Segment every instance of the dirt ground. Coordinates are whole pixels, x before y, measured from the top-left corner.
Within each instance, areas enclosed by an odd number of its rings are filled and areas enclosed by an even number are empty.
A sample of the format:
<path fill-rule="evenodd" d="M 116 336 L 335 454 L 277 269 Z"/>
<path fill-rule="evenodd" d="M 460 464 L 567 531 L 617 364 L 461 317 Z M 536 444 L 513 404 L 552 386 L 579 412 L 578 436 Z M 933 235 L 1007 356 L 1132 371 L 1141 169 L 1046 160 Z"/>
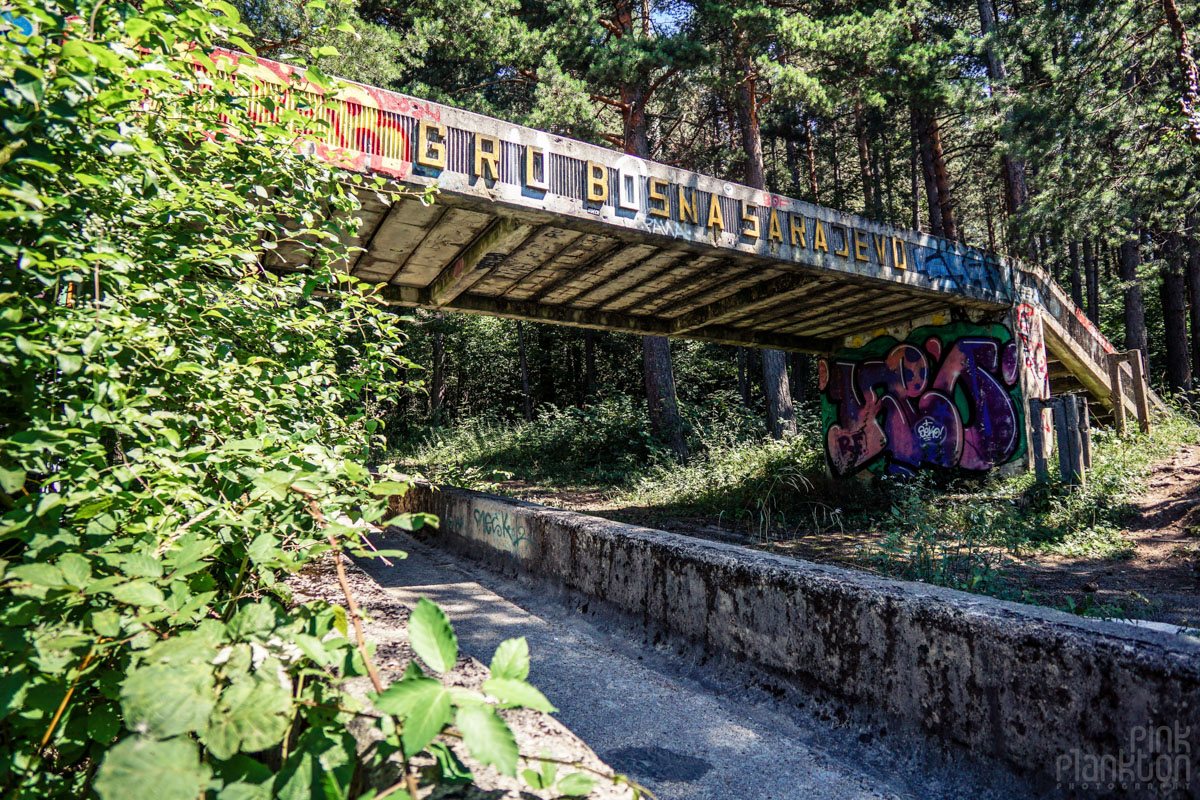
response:
<path fill-rule="evenodd" d="M 1124 533 L 1132 548 L 1132 557 L 1119 560 L 1037 553 L 1008 558 L 1005 575 L 1017 589 L 1026 589 L 1047 604 L 1092 607 L 1098 614 L 1109 608 L 1113 614 L 1200 628 L 1200 444 L 1183 447 L 1175 456 L 1156 464 L 1144 483 L 1144 492 L 1131 502 L 1135 510 Z M 535 503 L 564 508 L 677 533 L 761 547 L 807 560 L 865 569 L 860 553 L 879 544 L 880 536 L 876 531 L 828 530 L 765 543 L 752 527 L 702 515 L 691 515 L 664 508 L 622 506 L 604 489 L 550 489 L 519 481 L 506 481 L 497 486 L 503 492 Z"/>

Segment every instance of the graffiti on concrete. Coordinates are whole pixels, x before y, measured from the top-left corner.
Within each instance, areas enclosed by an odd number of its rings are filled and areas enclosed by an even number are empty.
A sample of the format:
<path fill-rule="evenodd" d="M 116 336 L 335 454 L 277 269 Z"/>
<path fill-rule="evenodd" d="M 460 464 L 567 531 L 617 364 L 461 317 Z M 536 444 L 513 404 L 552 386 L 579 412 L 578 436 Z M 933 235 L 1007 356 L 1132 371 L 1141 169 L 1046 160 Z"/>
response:
<path fill-rule="evenodd" d="M 529 543 L 530 539 L 525 528 L 515 516 L 506 511 L 491 511 L 479 508 L 474 508 L 472 513 L 475 526 L 477 530 L 481 530 L 489 540 L 508 552 L 516 553 L 520 551 L 521 542 Z"/>
<path fill-rule="evenodd" d="M 971 288 L 985 288 L 1004 293 L 1009 291 L 1001 266 L 995 256 L 974 248 L 965 247 L 952 242 L 938 240 L 935 247 L 920 245 L 913 245 L 914 270 L 928 276 L 936 283 L 952 290 L 965 290 Z"/>
<path fill-rule="evenodd" d="M 1026 304 L 1019 304 L 1016 309 L 1017 331 L 1020 342 L 1023 362 L 1030 375 L 1030 388 L 1037 393 L 1038 399 L 1045 399 L 1049 397 L 1048 357 L 1045 347 L 1041 320 L 1033 306 Z"/>
<path fill-rule="evenodd" d="M 820 361 L 818 366 L 827 456 L 833 472 L 843 477 L 867 469 L 877 473 L 910 474 L 922 469 L 942 468 L 981 472 L 1014 460 L 1024 448 L 1024 431 L 1019 383 L 1018 344 L 1005 326 L 957 324 L 916 328 L 903 342 L 885 335 L 860 348 Z"/>

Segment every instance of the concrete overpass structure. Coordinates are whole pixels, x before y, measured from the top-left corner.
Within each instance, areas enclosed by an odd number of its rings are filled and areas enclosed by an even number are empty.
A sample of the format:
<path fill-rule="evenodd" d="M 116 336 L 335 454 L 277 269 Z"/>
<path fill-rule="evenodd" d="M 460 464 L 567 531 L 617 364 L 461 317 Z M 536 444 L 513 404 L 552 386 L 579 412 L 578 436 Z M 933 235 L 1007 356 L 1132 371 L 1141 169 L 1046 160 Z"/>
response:
<path fill-rule="evenodd" d="M 439 189 L 432 206 L 410 196 L 385 204 L 375 192 L 363 192 L 360 227 L 344 270 L 379 287 L 380 297 L 391 303 L 639 334 L 650 334 L 818 354 L 830 466 L 841 475 L 868 469 L 908 472 L 921 468 L 953 467 L 976 471 L 1028 460 L 1027 399 L 1049 397 L 1052 377 L 1067 388 L 1088 391 L 1101 408 L 1119 403 L 1134 415 L 1131 365 L 1109 363 L 1115 349 L 1045 273 L 987 251 L 427 101 L 354 83 L 326 93 L 306 83 L 288 65 L 218 51 L 216 68 L 245 77 L 252 113 L 268 115 L 265 97 L 328 122 L 302 145 L 311 154 L 349 169 L 386 176 L 397 188 Z M 282 249 L 269 256 L 272 269 L 303 269 L 299 253 Z M 1113 375 L 1125 376 L 1114 392 Z"/>

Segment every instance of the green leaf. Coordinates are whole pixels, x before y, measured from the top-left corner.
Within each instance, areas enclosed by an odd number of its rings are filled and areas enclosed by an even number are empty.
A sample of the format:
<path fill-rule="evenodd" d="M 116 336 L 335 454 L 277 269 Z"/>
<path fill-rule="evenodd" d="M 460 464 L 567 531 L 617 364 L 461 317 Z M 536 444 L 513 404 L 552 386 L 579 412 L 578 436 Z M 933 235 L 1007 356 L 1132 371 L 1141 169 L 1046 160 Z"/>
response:
<path fill-rule="evenodd" d="M 149 31 L 153 28 L 153 23 L 146 19 L 138 17 L 133 17 L 125 21 L 125 30 L 128 35 L 135 39 L 140 39 Z"/>
<path fill-rule="evenodd" d="M 63 585 L 63 575 L 61 570 L 57 565 L 33 563 L 20 565 L 9 570 L 8 576 L 24 584 L 30 584 L 36 587 L 56 588 Z"/>
<path fill-rule="evenodd" d="M 548 787 L 544 783 L 540 773 L 531 769 L 525 769 L 520 772 L 521 777 L 529 787 L 535 790 L 540 790 Z"/>
<path fill-rule="evenodd" d="M 187 663 L 156 665 L 135 670 L 122 683 L 120 697 L 127 728 L 155 738 L 167 738 L 203 728 L 212 712 L 215 698 L 214 681 L 210 666 L 206 664 Z"/>
<path fill-rule="evenodd" d="M 462 784 L 471 783 L 474 779 L 473 774 L 461 761 L 450 747 L 440 742 L 432 742 L 427 748 L 434 757 L 440 774 L 439 781 L 444 784 Z"/>
<path fill-rule="evenodd" d="M 57 354 L 57 360 L 59 368 L 64 375 L 71 375 L 79 371 L 82 366 L 82 357 L 76 354 L 60 353 Z"/>
<path fill-rule="evenodd" d="M 493 678 L 503 678 L 523 681 L 528 678 L 530 667 L 530 661 L 528 645 L 524 637 L 506 639 L 497 648 L 492 658 L 490 666 L 490 673 Z"/>
<path fill-rule="evenodd" d="M 202 794 L 210 775 L 208 767 L 200 764 L 197 744 L 186 738 L 176 738 L 165 741 L 156 741 L 133 735 L 123 740 L 107 752 L 96 776 L 94 788 L 102 800 L 126 800 L 137 797 L 153 798 L 157 800 L 194 800 Z"/>
<path fill-rule="evenodd" d="M 111 591 L 113 598 L 119 602 L 130 605 L 143 606 L 160 606 L 164 601 L 165 597 L 159 588 L 149 581 L 145 580 L 137 580 L 114 587 Z"/>
<path fill-rule="evenodd" d="M 16 492 L 23 487 L 26 479 L 26 471 L 21 469 L 8 469 L 0 466 L 0 487 L 5 492 L 11 494 Z"/>
<path fill-rule="evenodd" d="M 484 691 L 495 697 L 505 706 L 518 706 L 551 713 L 558 711 L 539 690 L 524 681 L 506 678 L 492 678 L 484 682 L 482 687 Z"/>
<path fill-rule="evenodd" d="M 99 611 L 94 612 L 92 616 L 92 627 L 102 636 L 109 638 L 115 638 L 119 636 L 120 632 L 120 617 L 113 609 L 104 609 Z"/>
<path fill-rule="evenodd" d="M 33 105 L 39 105 L 44 97 L 45 88 L 43 73 L 25 64 L 18 63 L 13 65 L 10 81 L 22 99 Z"/>
<path fill-rule="evenodd" d="M 514 736 L 506 723 L 490 708 L 474 705 L 458 709 L 456 716 L 456 726 L 461 734 L 471 756 L 483 763 L 492 765 L 504 775 L 514 776 L 518 759 L 518 749 Z"/>
<path fill-rule="evenodd" d="M 225 688 L 202 736 L 201 740 L 217 758 L 228 759 L 239 751 L 257 752 L 276 745 L 282 740 L 290 721 L 292 706 L 291 692 L 276 682 L 255 676 L 244 678 Z"/>
<path fill-rule="evenodd" d="M 404 495 L 411 488 L 411 484 L 394 481 L 379 481 L 369 485 L 368 490 L 374 495 L 379 496 Z"/>
<path fill-rule="evenodd" d="M 422 751 L 445 727 L 451 720 L 450 693 L 438 682 L 438 691 L 422 699 L 420 703 L 416 704 L 404 718 L 401 740 L 406 754 L 411 757 Z"/>
<path fill-rule="evenodd" d="M 456 636 L 444 612 L 435 604 L 422 596 L 410 617 L 408 626 L 411 644 L 415 652 L 425 663 L 438 672 L 445 672 L 452 669 L 457 659 L 458 648 Z"/>
<path fill-rule="evenodd" d="M 430 678 L 418 677 L 406 678 L 400 681 L 394 682 L 382 693 L 371 697 L 373 703 L 379 711 L 404 718 L 420 704 L 432 698 L 436 692 L 445 690 L 440 682 Z"/>
<path fill-rule="evenodd" d="M 109 745 L 121 730 L 120 720 L 115 710 L 107 704 L 89 709 L 87 717 L 87 730 L 90 737 L 97 742 L 103 745 Z"/>
<path fill-rule="evenodd" d="M 574 772 L 563 777 L 559 782 L 557 786 L 558 791 L 567 796 L 587 796 L 595 786 L 596 782 L 593 777 L 581 772 Z"/>
<path fill-rule="evenodd" d="M 87 558 L 78 553 L 68 552 L 59 557 L 57 563 L 67 584 L 77 588 L 82 588 L 86 586 L 91 576 L 91 569 Z"/>

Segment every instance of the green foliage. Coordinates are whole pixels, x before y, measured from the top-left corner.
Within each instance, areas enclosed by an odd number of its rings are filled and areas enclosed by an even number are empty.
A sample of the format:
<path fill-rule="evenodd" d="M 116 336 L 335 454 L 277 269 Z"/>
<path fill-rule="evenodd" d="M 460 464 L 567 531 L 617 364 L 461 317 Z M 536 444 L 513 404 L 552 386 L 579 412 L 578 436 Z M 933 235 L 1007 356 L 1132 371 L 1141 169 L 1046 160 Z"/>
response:
<path fill-rule="evenodd" d="M 625 395 L 584 407 L 544 408 L 539 417 L 530 423 L 484 419 L 466 420 L 453 427 L 435 427 L 405 444 L 393 454 L 402 464 L 417 469 L 438 480 L 461 485 L 481 485 L 508 472 L 524 479 L 560 481 L 619 481 L 632 472 L 643 469 L 646 464 L 670 459 L 665 448 L 646 431 L 644 405 Z"/>
<path fill-rule="evenodd" d="M 404 492 L 405 481 L 377 481 L 362 464 L 383 443 L 378 419 L 409 370 L 400 320 L 335 268 L 359 194 L 382 188 L 297 153 L 296 131 L 317 123 L 279 106 L 269 121 L 247 113 L 248 82 L 211 69 L 204 49 L 219 41 L 239 43 L 247 33 L 228 2 L 122 5 L 18 2 L 0 20 L 0 463 L 0 783 L 9 797 L 338 798 L 361 794 L 362 764 L 344 724 L 353 716 L 369 712 L 337 683 L 370 672 L 368 647 L 350 639 L 347 610 L 324 602 L 292 603 L 282 578 L 343 548 L 362 556 L 361 526 L 384 516 L 387 495 Z M 376 761 L 431 749 L 448 780 L 462 780 L 464 769 L 436 737 L 453 721 L 477 758 L 513 775 L 518 756 L 512 734 L 494 706 L 551 707 L 528 683 L 527 648 L 506 642 L 494 692 L 458 694 L 415 669 L 379 698 L 384 743 L 364 757 Z M 423 600 L 412 618 L 413 645 L 423 661 L 440 671 L 451 669 L 458 654 L 453 632 L 441 610 Z M 281 276 L 263 270 L 267 252 L 296 270 Z M 395 520 L 411 529 L 428 520 L 415 514 Z M 197 81 L 196 62 L 208 67 L 205 85 Z"/>

